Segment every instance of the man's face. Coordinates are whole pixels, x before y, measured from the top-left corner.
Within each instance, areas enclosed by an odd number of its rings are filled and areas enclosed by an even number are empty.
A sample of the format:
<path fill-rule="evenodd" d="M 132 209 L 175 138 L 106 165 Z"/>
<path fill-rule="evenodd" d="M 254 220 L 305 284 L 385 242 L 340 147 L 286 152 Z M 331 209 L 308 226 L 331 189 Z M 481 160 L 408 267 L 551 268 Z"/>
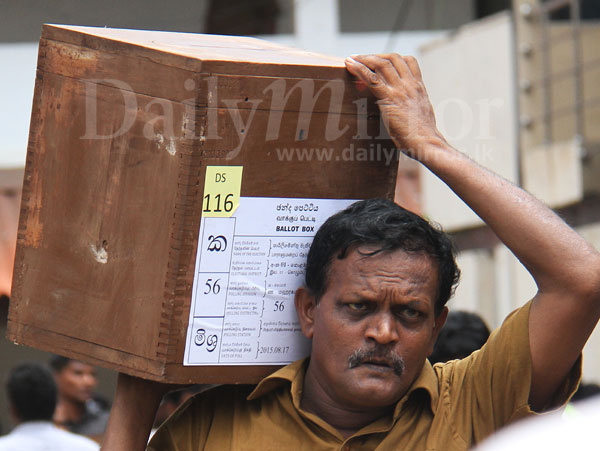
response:
<path fill-rule="evenodd" d="M 74 401 L 83 403 L 90 399 L 97 384 L 96 373 L 95 367 L 81 362 L 72 360 L 60 371 L 54 374 L 60 395 L 66 398 Z"/>
<path fill-rule="evenodd" d="M 299 311 L 304 333 L 312 340 L 312 352 L 307 377 L 325 388 L 333 403 L 350 408 L 386 407 L 398 401 L 421 372 L 426 357 L 431 353 L 438 333 L 446 317 L 446 310 L 436 319 L 434 311 L 438 283 L 437 266 L 429 256 L 398 251 L 380 253 L 373 256 L 364 256 L 352 249 L 344 259 L 333 258 L 328 279 L 327 289 L 318 304 L 309 305 L 304 314 Z M 375 249 L 363 245 L 358 249 L 364 253 Z"/>

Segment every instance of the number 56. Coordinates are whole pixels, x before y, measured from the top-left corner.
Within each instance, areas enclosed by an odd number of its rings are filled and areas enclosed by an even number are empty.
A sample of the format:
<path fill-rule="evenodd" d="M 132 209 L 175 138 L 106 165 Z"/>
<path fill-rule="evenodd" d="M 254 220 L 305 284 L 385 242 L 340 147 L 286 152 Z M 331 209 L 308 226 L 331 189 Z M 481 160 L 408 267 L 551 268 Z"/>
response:
<path fill-rule="evenodd" d="M 221 288 L 218 282 L 222 279 L 217 279 L 213 282 L 212 283 L 213 278 L 208 278 L 205 284 L 205 289 L 204 293 L 205 295 L 211 293 L 211 292 L 216 295 L 219 293 Z"/>

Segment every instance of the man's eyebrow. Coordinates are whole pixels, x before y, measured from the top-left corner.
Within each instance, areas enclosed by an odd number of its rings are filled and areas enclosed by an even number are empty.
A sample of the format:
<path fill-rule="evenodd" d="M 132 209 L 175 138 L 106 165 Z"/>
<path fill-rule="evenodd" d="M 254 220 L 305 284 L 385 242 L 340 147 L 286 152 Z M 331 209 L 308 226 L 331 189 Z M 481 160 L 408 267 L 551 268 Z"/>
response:
<path fill-rule="evenodd" d="M 347 301 L 356 302 L 373 302 L 377 300 L 371 296 L 366 296 L 361 294 L 355 293 L 342 293 L 342 294 L 338 296 L 338 300 L 349 302 Z"/>
<path fill-rule="evenodd" d="M 338 302 L 354 302 L 377 303 L 382 300 L 379 296 L 371 295 L 364 293 L 348 292 L 350 293 L 343 293 L 337 297 Z M 413 298 L 406 300 L 402 298 L 392 300 L 392 308 L 412 308 L 421 310 L 428 308 L 429 303 L 423 299 Z"/>
<path fill-rule="evenodd" d="M 425 309 L 428 307 L 428 303 L 423 300 L 419 299 L 412 299 L 405 301 L 401 300 L 394 302 L 394 307 L 405 308 L 421 309 Z"/>
<path fill-rule="evenodd" d="M 377 302 L 379 297 L 370 295 L 366 293 L 354 292 L 350 291 L 348 292 L 341 293 L 337 296 L 337 300 L 341 302 Z"/>

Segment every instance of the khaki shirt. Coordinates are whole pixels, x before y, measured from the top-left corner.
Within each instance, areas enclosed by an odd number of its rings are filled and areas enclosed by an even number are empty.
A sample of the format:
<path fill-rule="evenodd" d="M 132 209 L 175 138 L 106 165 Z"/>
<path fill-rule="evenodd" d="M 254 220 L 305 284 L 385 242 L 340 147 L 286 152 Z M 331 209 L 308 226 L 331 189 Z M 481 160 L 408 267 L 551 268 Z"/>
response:
<path fill-rule="evenodd" d="M 421 373 L 404 397 L 398 402 L 392 415 L 381 418 L 363 428 L 345 440 L 337 430 L 315 415 L 301 409 L 300 404 L 307 359 L 292 363 L 264 379 L 255 388 L 247 386 L 222 386 L 192 398 L 170 417 L 154 436 L 149 445 L 148 450 L 261 450 L 433 450 L 446 451 L 465 450 L 509 422 L 533 414 L 528 404 L 531 370 L 528 331 L 530 303 L 511 314 L 500 328 L 493 333 L 484 347 L 467 358 L 433 366 L 426 362 Z M 580 358 L 552 402 L 553 407 L 565 403 L 576 388 L 581 374 Z"/>

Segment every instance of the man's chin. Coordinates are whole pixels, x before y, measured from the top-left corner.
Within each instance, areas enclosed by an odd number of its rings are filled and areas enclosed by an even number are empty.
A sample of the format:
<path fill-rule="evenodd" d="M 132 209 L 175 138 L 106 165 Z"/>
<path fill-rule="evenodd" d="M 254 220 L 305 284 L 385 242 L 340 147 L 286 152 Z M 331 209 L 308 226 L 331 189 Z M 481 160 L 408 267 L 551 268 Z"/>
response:
<path fill-rule="evenodd" d="M 362 369 L 361 374 L 356 374 L 356 378 L 352 395 L 355 401 L 366 407 L 385 407 L 396 403 L 402 397 L 403 393 L 401 378 L 393 371 L 389 371 L 378 368 L 374 369 L 367 367 Z"/>
<path fill-rule="evenodd" d="M 380 409 L 393 408 L 402 396 L 399 392 L 377 391 L 371 391 L 355 393 L 352 400 L 355 407 L 362 409 Z"/>
<path fill-rule="evenodd" d="M 89 401 L 93 397 L 90 395 L 81 395 L 76 398 L 76 399 L 78 403 L 84 404 Z"/>

